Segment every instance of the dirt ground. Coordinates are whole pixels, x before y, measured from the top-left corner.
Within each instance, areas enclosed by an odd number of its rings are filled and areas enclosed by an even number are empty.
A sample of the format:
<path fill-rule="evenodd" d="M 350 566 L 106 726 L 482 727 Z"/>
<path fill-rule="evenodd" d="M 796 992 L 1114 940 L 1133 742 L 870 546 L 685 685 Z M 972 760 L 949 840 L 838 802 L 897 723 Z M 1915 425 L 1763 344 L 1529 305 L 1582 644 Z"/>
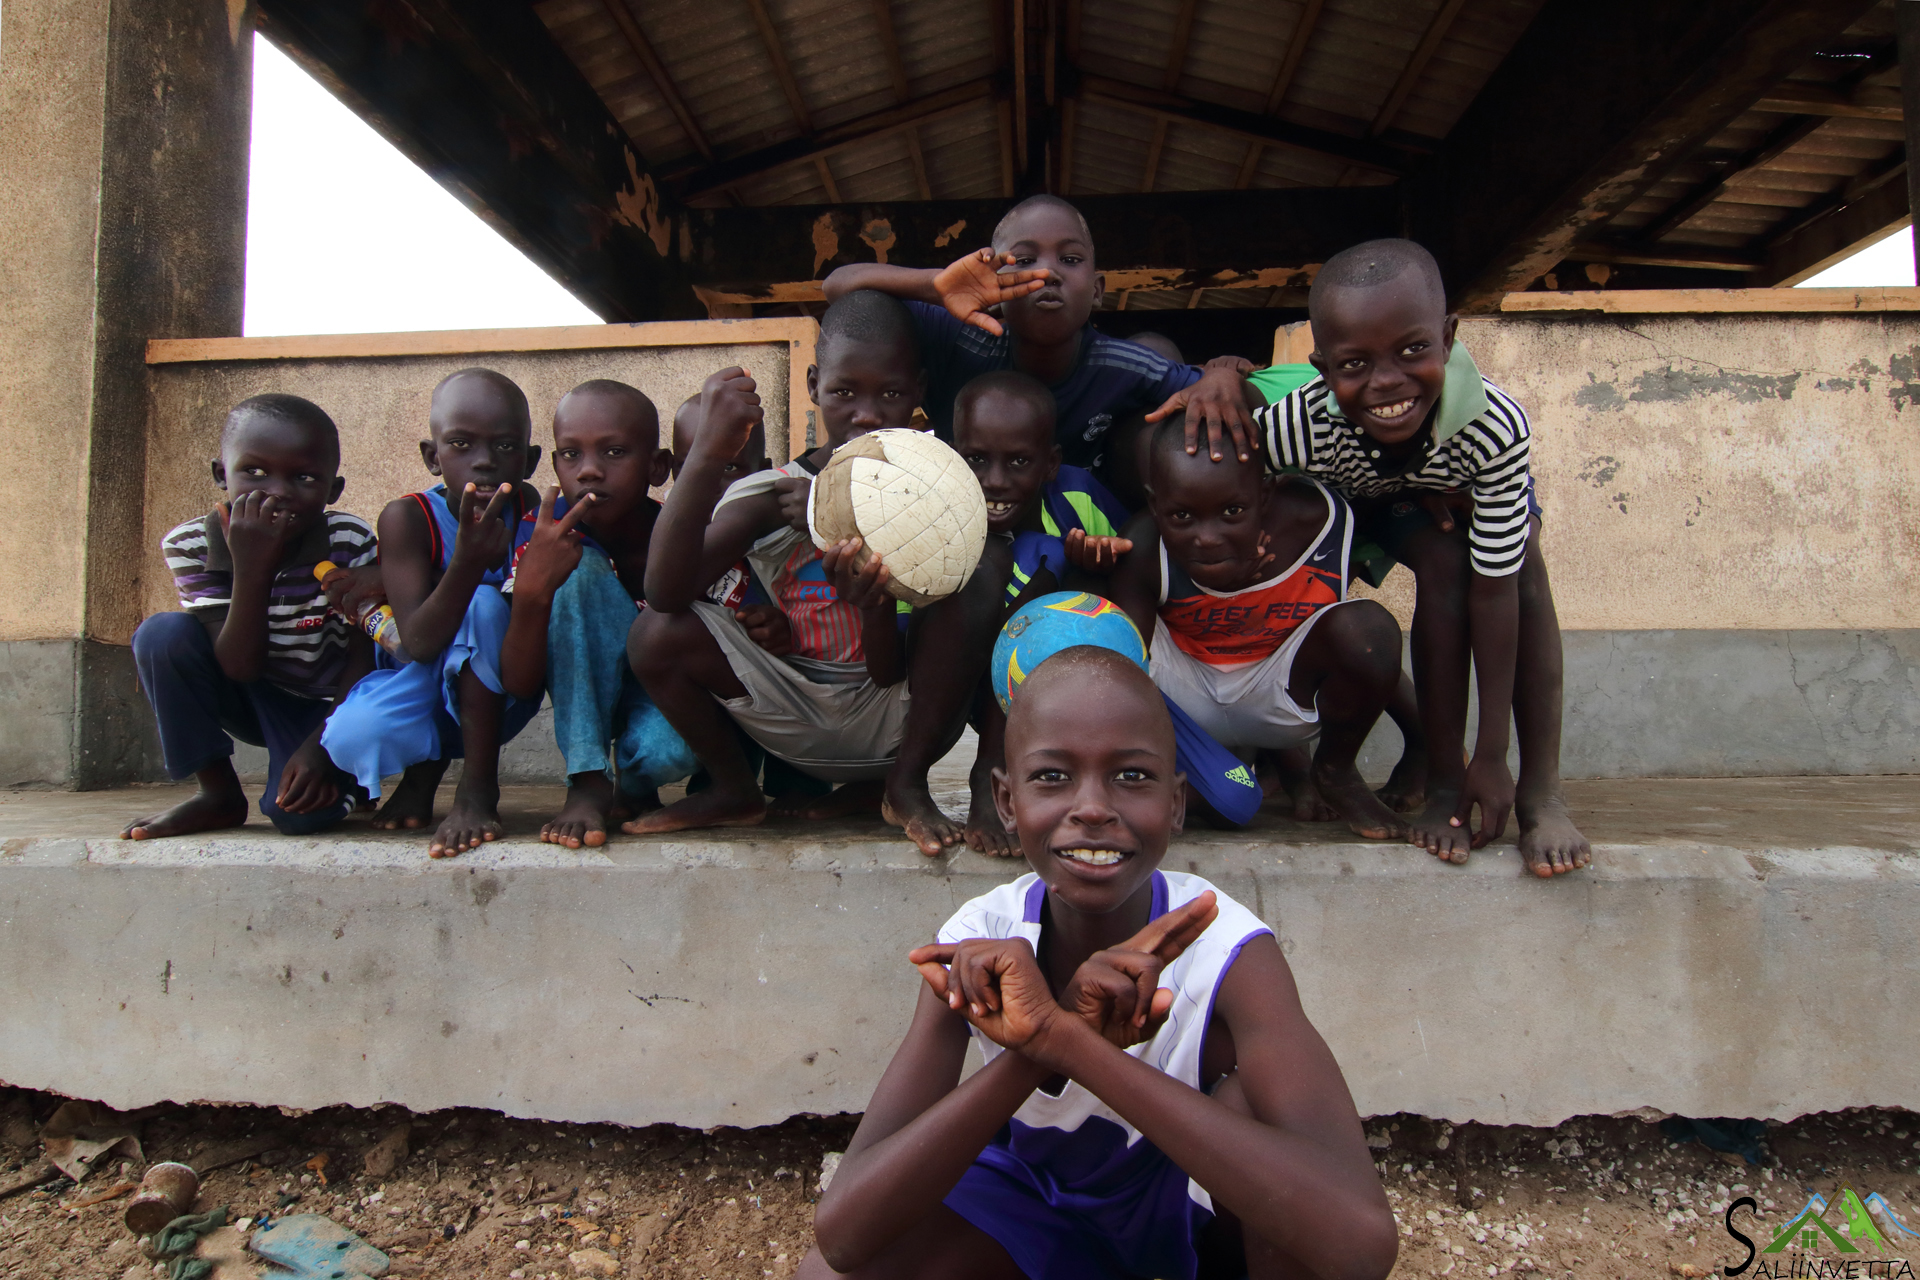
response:
<path fill-rule="evenodd" d="M 846 1146 L 854 1118 L 801 1118 L 768 1129 L 711 1131 L 538 1123 L 472 1110 L 412 1116 L 398 1109 L 333 1109 L 292 1116 L 264 1107 L 167 1106 L 135 1114 L 146 1160 L 217 1161 L 243 1149 L 257 1153 L 207 1174 L 197 1209 L 227 1206 L 236 1220 L 286 1213 L 326 1213 L 391 1254 L 391 1275 L 451 1280 L 601 1276 L 713 1278 L 789 1276 L 808 1247 L 823 1156 Z M 1866 1198 L 1877 1191 L 1906 1225 L 1920 1231 L 1920 1119 L 1905 1111 L 1859 1110 L 1770 1126 L 1771 1165 L 1757 1169 L 1695 1143 L 1676 1145 L 1640 1119 L 1578 1118 L 1553 1130 L 1447 1125 L 1409 1116 L 1375 1118 L 1366 1125 L 1403 1237 L 1396 1275 L 1471 1277 L 1525 1271 L 1595 1280 L 1704 1275 L 1746 1256 L 1721 1225 L 1727 1201 L 1752 1194 L 1762 1214 L 1747 1230 L 1763 1246 L 1817 1191 L 1830 1196 L 1844 1183 Z M 108 1161 L 78 1188 L 62 1179 L 0 1201 L 0 1276 L 10 1280 L 146 1280 L 157 1269 L 120 1221 L 127 1198 L 82 1202 L 142 1173 L 140 1164 Z M 0 1188 L 41 1158 L 37 1129 L 63 1100 L 51 1095 L 0 1089 Z M 216 1280 L 260 1276 L 242 1252 L 241 1234 L 231 1226 L 203 1240 L 200 1256 L 220 1258 Z M 385 1157 L 394 1165 L 378 1177 L 366 1171 Z M 1876 1258 L 1920 1255 L 1896 1246 Z"/>

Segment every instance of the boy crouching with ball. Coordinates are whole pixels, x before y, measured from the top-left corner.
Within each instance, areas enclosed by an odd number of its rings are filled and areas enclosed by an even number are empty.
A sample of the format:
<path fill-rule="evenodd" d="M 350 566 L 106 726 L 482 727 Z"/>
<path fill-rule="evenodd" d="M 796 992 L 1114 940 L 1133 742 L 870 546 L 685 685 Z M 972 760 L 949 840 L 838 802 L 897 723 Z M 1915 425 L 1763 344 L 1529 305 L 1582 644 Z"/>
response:
<path fill-rule="evenodd" d="M 800 1266 L 799 1276 L 1195 1277 L 1244 1251 L 1227 1275 L 1385 1277 L 1397 1256 L 1397 1230 L 1337 1063 L 1302 1011 L 1286 961 L 1266 924 L 1198 877 L 1159 869 L 1186 807 L 1170 718 L 1151 680 L 1123 655 L 1080 646 L 1043 661 L 1013 697 L 995 799 L 1032 872 L 962 907 L 929 945 L 910 954 L 926 981 L 910 1026 L 815 1216 L 816 1249 Z M 960 1082 L 970 1036 L 980 1042 L 986 1066 Z"/>

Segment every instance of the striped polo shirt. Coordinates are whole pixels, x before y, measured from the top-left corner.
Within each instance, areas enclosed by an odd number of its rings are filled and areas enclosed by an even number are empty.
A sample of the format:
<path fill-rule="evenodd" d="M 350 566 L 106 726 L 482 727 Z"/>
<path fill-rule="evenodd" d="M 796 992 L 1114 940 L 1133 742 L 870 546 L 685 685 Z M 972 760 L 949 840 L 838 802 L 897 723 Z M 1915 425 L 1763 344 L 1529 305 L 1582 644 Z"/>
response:
<path fill-rule="evenodd" d="M 377 541 L 371 528 L 358 516 L 328 509 L 323 522 L 316 525 L 285 555 L 269 590 L 267 655 L 262 678 L 287 691 L 308 698 L 332 698 L 346 654 L 351 627 L 346 617 L 331 608 L 312 570 L 323 559 L 344 567 L 358 567 L 377 560 Z M 202 617 L 224 617 L 232 601 L 232 560 L 218 512 L 181 523 L 165 536 L 161 547 L 184 609 Z"/>
<path fill-rule="evenodd" d="M 1296 471 L 1327 483 L 1350 497 L 1373 498 L 1408 489 L 1469 490 L 1474 506 L 1469 535 L 1473 569 L 1487 578 L 1509 576 L 1520 570 L 1529 537 L 1530 423 L 1519 403 L 1481 376 L 1462 343 L 1456 342 L 1449 360 L 1441 400 L 1402 471 L 1388 470 L 1377 444 L 1345 416 L 1326 381 L 1318 376 L 1254 415 L 1264 437 L 1268 465 L 1277 471 Z"/>

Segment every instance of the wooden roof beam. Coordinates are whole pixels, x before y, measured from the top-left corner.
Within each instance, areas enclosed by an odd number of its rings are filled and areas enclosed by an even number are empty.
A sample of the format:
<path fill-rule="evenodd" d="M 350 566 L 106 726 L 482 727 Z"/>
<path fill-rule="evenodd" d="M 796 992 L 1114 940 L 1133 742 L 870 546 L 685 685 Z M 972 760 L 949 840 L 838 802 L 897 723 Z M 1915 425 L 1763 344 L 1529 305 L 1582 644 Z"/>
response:
<path fill-rule="evenodd" d="M 1177 90 L 1183 73 L 1198 5 L 1198 0 L 1180 0 L 1170 43 L 1163 83 L 1166 90 L 1171 91 Z"/>
<path fill-rule="evenodd" d="M 705 159 L 712 160 L 713 152 L 703 132 L 667 70 L 643 32 L 629 6 L 631 0 L 602 0 L 605 9 L 620 30 L 630 49 L 644 66 L 650 78 L 694 147 Z"/>
<path fill-rule="evenodd" d="M 1283 146 L 1354 164 L 1382 173 L 1398 175 L 1408 166 L 1406 154 L 1385 145 L 1212 104 L 1097 75 L 1081 74 L 1069 92 L 1086 100 L 1106 102 L 1173 122 L 1199 124 L 1266 145 Z"/>
<path fill-rule="evenodd" d="M 1903 118 L 1899 90 L 1874 86 L 1864 86 L 1851 92 L 1815 85 L 1789 82 L 1774 87 L 1754 103 L 1754 110 L 1823 117 L 1838 117 L 1898 121 Z"/>
<path fill-rule="evenodd" d="M 977 108 L 993 100 L 994 88 L 992 80 L 984 78 L 820 130 L 809 137 L 791 139 L 710 165 L 680 170 L 670 175 L 683 197 L 688 199 L 791 164 L 807 162 L 857 144 L 891 134 L 956 112 Z"/>
<path fill-rule="evenodd" d="M 1465 0 L 1446 0 L 1435 15 L 1370 126 L 1369 137 L 1376 137 L 1383 133 L 1396 117 L 1462 9 Z"/>
<path fill-rule="evenodd" d="M 1326 0 L 1305 0 L 1303 11 L 1284 53 L 1280 68 L 1270 89 L 1264 113 L 1270 116 L 1277 114 L 1288 92 L 1320 18 Z"/>
<path fill-rule="evenodd" d="M 1764 266 L 1757 280 L 1764 285 L 1793 286 L 1869 245 L 1911 225 L 1906 167 L 1901 163 L 1897 174 L 1888 173 L 1878 184 L 1850 202 L 1827 207 L 1766 247 Z"/>
<path fill-rule="evenodd" d="M 1406 196 L 1414 234 L 1439 255 L 1455 305 L 1471 313 L 1496 309 L 1505 293 L 1525 288 L 1563 259 L 1590 230 L 1631 205 L 1676 156 L 1691 154 L 1874 6 L 1872 0 L 1697 0 L 1682 6 L 1667 0 L 1548 0 L 1433 157 L 1412 176 Z"/>
<path fill-rule="evenodd" d="M 814 132 L 813 124 L 796 79 L 786 58 L 782 39 L 774 25 L 765 0 L 745 0 L 751 11 L 779 83 L 789 103 L 795 121 L 802 136 L 811 136 Z"/>

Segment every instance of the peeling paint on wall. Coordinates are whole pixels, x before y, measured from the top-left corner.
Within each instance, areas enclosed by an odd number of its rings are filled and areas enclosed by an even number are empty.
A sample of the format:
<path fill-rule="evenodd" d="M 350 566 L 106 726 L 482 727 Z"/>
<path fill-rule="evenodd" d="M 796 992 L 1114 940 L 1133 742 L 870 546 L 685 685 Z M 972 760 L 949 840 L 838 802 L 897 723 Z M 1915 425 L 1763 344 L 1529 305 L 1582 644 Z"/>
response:
<path fill-rule="evenodd" d="M 840 255 L 840 242 L 831 213 L 823 213 L 813 223 L 811 235 L 815 253 L 811 274 L 815 278 L 820 278 L 822 265 Z"/>

